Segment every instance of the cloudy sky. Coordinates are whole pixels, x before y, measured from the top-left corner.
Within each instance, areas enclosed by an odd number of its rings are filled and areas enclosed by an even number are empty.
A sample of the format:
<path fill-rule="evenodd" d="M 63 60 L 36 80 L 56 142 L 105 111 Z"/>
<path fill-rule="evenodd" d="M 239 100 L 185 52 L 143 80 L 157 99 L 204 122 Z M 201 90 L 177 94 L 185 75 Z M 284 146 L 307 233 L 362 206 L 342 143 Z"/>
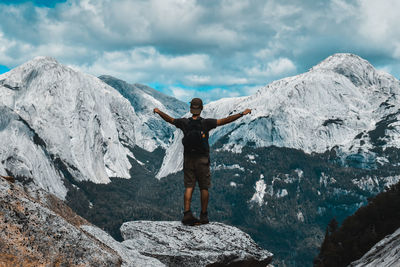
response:
<path fill-rule="evenodd" d="M 386 71 L 400 79 L 400 1 L 396 0 L 302 0 L 106 0 L 60 0 L 46 1 L 0 0 L 0 74 L 39 55 L 53 56 L 61 63 L 94 75 L 108 74 L 132 83 L 146 84 L 187 102 L 194 96 L 201 96 L 208 102 L 219 98 L 252 94 L 259 88 L 274 80 L 304 72 L 330 55 L 341 52 L 355 53 L 371 62 L 377 68 Z"/>

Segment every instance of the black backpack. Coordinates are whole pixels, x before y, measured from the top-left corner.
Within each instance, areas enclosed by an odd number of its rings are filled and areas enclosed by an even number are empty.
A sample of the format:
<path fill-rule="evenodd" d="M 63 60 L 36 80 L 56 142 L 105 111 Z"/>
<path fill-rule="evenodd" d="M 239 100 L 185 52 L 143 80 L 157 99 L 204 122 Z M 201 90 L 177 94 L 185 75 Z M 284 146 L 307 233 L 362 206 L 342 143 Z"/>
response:
<path fill-rule="evenodd" d="M 209 146 L 208 141 L 209 135 L 207 131 L 202 118 L 195 120 L 193 118 L 189 118 L 189 122 L 187 127 L 184 132 L 184 136 L 182 140 L 183 146 L 184 144 L 185 153 L 196 154 L 205 154 L 209 153 Z"/>

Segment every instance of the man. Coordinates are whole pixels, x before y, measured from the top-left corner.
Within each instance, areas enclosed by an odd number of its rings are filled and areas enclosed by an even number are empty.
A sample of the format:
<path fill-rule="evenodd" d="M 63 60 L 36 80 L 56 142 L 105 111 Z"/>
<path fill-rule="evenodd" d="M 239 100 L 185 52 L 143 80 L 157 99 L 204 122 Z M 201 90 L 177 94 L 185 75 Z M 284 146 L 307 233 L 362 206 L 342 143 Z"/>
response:
<path fill-rule="evenodd" d="M 250 108 L 238 114 L 232 115 L 223 119 L 204 119 L 199 116 L 203 108 L 203 101 L 199 98 L 194 98 L 190 103 L 190 111 L 192 114 L 192 118 L 185 118 L 175 119 L 156 108 L 153 111 L 158 114 L 167 122 L 172 124 L 183 131 L 184 135 L 182 142 L 184 146 L 184 162 L 183 166 L 185 191 L 184 196 L 184 215 L 182 221 L 183 224 L 188 225 L 205 224 L 209 223 L 207 210 L 208 206 L 209 196 L 208 188 L 211 186 L 210 175 L 209 142 L 208 144 L 209 131 L 217 127 L 234 121 L 247 114 L 251 113 Z M 200 189 L 201 203 L 201 207 L 200 220 L 193 216 L 190 208 L 192 195 L 197 180 Z"/>

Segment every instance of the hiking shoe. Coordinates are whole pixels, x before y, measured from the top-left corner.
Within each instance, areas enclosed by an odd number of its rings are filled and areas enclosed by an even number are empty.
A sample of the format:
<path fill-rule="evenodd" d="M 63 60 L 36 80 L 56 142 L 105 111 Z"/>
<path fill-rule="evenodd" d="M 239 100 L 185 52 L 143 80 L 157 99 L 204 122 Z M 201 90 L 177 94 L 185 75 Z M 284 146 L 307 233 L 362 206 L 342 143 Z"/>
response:
<path fill-rule="evenodd" d="M 189 211 L 184 212 L 184 216 L 182 220 L 182 222 L 184 225 L 188 225 L 192 226 L 198 224 L 199 224 L 199 219 L 195 218 L 190 210 Z"/>
<path fill-rule="evenodd" d="M 200 214 L 200 224 L 208 224 L 209 222 L 208 216 L 208 212 L 203 213 L 202 211 Z"/>

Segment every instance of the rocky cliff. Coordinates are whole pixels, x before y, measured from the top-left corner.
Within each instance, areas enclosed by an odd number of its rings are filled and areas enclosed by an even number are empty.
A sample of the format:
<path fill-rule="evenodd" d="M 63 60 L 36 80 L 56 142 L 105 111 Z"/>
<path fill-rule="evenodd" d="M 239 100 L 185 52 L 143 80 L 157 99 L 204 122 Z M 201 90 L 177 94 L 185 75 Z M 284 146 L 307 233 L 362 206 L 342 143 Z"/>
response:
<path fill-rule="evenodd" d="M 118 242 L 105 232 L 74 213 L 63 201 L 39 188 L 25 187 L 0 178 L 0 266 L 138 266 L 142 267 L 175 266 L 264 266 L 272 260 L 271 253 L 258 247 L 248 235 L 236 228 L 218 223 L 195 227 L 182 226 L 180 222 L 162 222 L 142 221 L 125 223 L 121 229 L 125 242 Z"/>
<path fill-rule="evenodd" d="M 235 227 L 219 223 L 213 223 L 192 227 L 183 225 L 179 222 L 173 222 L 161 221 L 157 222 L 149 221 L 137 221 L 124 223 L 120 229 L 124 238 L 123 244 L 128 247 L 137 250 L 141 253 L 158 259 L 169 266 L 264 266 L 270 263 L 272 259 L 272 253 L 260 248 L 247 234 Z"/>
<path fill-rule="evenodd" d="M 11 183 L 4 179 L 0 179 L 0 266 L 164 266 L 160 261 L 142 255 L 138 252 L 120 244 L 99 228 L 92 226 L 84 219 L 74 213 L 64 202 L 40 189 L 24 188 L 20 185 Z M 97 235 L 103 237 L 98 239 Z"/>

